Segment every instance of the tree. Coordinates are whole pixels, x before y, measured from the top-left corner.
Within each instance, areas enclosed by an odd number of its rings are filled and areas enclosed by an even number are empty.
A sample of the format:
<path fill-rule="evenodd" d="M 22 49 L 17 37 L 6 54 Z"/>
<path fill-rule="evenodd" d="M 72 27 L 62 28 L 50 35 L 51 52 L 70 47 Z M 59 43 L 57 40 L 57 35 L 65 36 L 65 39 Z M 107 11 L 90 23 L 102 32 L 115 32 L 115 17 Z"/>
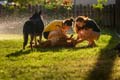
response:
<path fill-rule="evenodd" d="M 109 0 L 97 0 L 98 3 L 97 4 L 93 4 L 93 6 L 94 8 L 103 9 L 103 5 Z"/>
<path fill-rule="evenodd" d="M 40 4 L 45 0 L 12 0 L 15 2 L 21 5 L 22 4 L 23 5 L 30 4 L 34 5 L 36 4 Z"/>

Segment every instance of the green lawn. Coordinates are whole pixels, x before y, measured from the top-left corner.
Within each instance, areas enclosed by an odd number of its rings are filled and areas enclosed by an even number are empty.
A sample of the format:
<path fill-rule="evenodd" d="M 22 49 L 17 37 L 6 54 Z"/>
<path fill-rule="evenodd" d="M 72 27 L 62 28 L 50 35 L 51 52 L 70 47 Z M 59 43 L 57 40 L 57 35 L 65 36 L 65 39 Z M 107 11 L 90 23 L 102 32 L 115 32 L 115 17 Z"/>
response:
<path fill-rule="evenodd" d="M 87 46 L 87 42 L 84 42 L 77 45 L 76 48 L 40 48 L 34 49 L 32 52 L 28 47 L 26 50 L 22 51 L 22 43 L 23 41 L 22 36 L 12 35 L 0 35 L 0 80 L 120 80 L 120 59 L 117 55 L 117 52 L 111 49 L 118 43 L 119 39 L 114 33 L 108 30 L 104 30 L 106 31 L 103 31 L 101 36 L 100 39 L 96 42 L 98 46 L 94 48 L 82 48 L 83 46 Z"/>

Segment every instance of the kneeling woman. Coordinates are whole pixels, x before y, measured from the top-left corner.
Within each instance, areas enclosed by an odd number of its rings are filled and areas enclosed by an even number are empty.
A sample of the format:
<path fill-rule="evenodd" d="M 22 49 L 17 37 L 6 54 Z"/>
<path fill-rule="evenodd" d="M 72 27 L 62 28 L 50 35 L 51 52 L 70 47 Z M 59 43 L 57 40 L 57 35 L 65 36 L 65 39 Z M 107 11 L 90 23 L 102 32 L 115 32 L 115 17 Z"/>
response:
<path fill-rule="evenodd" d="M 86 40 L 90 43 L 88 43 L 88 47 L 92 47 L 96 46 L 95 42 L 94 42 L 96 39 L 97 41 L 100 35 L 100 29 L 98 25 L 97 25 L 95 21 L 87 17 L 83 16 L 78 16 L 75 21 L 75 30 L 78 35 L 77 40 L 77 42 L 81 42 L 85 40 Z"/>
<path fill-rule="evenodd" d="M 47 40 L 48 41 L 44 42 L 45 43 L 41 46 L 46 47 L 48 47 L 53 46 L 51 47 L 60 46 L 69 46 L 69 42 L 66 41 L 68 40 L 72 40 L 72 38 L 67 36 L 66 32 L 69 30 L 72 25 L 73 19 L 67 19 L 65 20 L 55 20 L 48 24 L 45 29 L 43 34 L 44 36 Z"/>

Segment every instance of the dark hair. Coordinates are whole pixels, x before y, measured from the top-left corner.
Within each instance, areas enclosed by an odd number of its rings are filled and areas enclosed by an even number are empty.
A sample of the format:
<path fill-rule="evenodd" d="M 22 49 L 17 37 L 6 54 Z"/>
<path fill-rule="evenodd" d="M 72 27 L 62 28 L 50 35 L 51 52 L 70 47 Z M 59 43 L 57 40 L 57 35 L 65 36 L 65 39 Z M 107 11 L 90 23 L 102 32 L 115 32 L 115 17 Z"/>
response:
<path fill-rule="evenodd" d="M 84 20 L 84 18 L 79 16 L 79 17 L 76 18 L 76 22 L 83 22 Z"/>
<path fill-rule="evenodd" d="M 73 19 L 71 17 L 70 19 L 66 19 L 63 24 L 68 26 L 72 26 Z"/>

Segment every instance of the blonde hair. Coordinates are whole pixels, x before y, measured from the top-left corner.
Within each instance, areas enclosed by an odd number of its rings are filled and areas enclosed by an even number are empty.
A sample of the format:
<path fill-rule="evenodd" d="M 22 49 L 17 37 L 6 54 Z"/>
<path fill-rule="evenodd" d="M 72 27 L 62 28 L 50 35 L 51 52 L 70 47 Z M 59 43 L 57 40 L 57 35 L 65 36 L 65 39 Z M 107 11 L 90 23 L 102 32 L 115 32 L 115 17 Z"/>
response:
<path fill-rule="evenodd" d="M 89 19 L 89 17 L 85 16 L 79 16 L 74 20 L 76 21 L 80 19 L 82 20 L 83 19 L 85 21 Z"/>
<path fill-rule="evenodd" d="M 81 23 L 83 21 L 84 22 L 88 20 L 89 18 L 86 16 L 80 16 L 76 17 L 73 29 L 74 29 L 75 32 L 78 33 L 78 29 L 76 23 L 76 22 L 80 21 Z"/>

